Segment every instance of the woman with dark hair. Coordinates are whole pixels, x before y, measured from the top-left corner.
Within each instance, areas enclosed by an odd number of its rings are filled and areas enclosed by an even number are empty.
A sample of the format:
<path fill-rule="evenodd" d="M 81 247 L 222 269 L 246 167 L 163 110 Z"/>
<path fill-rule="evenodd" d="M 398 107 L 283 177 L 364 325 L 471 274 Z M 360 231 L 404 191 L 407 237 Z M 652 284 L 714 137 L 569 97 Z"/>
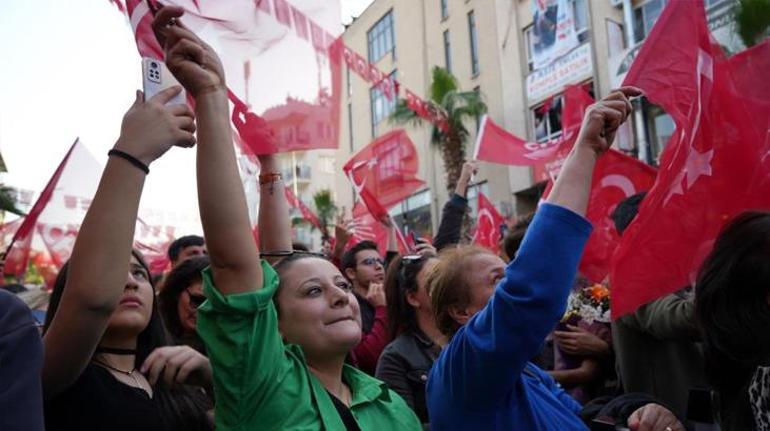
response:
<path fill-rule="evenodd" d="M 269 250 L 262 255 L 276 258 L 289 256 L 274 269 L 260 258 L 259 249 L 253 240 L 246 201 L 233 147 L 224 71 L 214 50 L 179 22 L 183 8 L 165 6 L 157 14 L 153 24 L 157 37 L 164 42 L 168 68 L 194 98 L 198 124 L 197 171 L 198 195 L 202 223 L 211 262 L 203 274 L 205 302 L 198 311 L 198 331 L 205 343 L 214 371 L 217 406 L 216 425 L 221 430 L 370 429 L 420 430 L 419 421 L 403 400 L 379 381 L 344 363 L 348 353 L 361 339 L 360 311 L 350 283 L 334 265 L 326 259 L 292 252 L 290 218 L 277 163 L 272 157 L 261 157 L 259 223 L 261 248 Z M 261 121 L 248 112 L 242 131 Z"/>
<path fill-rule="evenodd" d="M 138 90 L 134 103 L 124 116 L 120 136 L 109 157 L 94 199 L 84 219 L 69 262 L 59 275 L 49 305 L 43 336 L 45 351 L 42 378 L 45 406 L 46 430 L 201 430 L 210 429 L 204 406 L 197 403 L 192 390 L 181 385 L 187 383 L 207 384 L 211 375 L 208 360 L 189 347 L 168 346 L 155 298 L 148 267 L 139 253 L 131 249 L 140 198 L 149 164 L 173 146 L 191 146 L 195 143 L 193 114 L 186 105 L 164 106 L 182 89 L 174 87 L 160 92 L 146 102 Z"/>
<path fill-rule="evenodd" d="M 425 398 L 425 387 L 429 371 L 440 352 L 442 343 L 445 339 L 436 327 L 431 310 L 427 279 L 432 268 L 437 264 L 438 260 L 433 253 L 402 256 L 393 261 L 386 275 L 385 286 L 387 300 L 389 328 L 394 339 L 385 349 L 379 359 L 375 376 L 384 381 L 389 387 L 400 395 L 415 412 L 422 423 L 429 423 L 429 418 Z"/>
<path fill-rule="evenodd" d="M 188 259 L 176 266 L 167 276 L 164 281 L 164 287 L 158 295 L 160 311 L 167 329 L 172 337 L 174 344 L 190 346 L 200 353 L 205 354 L 205 348 L 203 342 L 197 334 L 197 309 L 205 300 L 203 293 L 201 272 L 211 264 L 207 255 Z"/>
<path fill-rule="evenodd" d="M 696 314 L 706 349 L 707 376 L 719 396 L 718 417 L 722 431 L 752 430 L 770 430 L 770 213 L 750 211 L 738 216 L 724 228 L 714 244 L 714 248 L 701 267 L 696 284 Z"/>

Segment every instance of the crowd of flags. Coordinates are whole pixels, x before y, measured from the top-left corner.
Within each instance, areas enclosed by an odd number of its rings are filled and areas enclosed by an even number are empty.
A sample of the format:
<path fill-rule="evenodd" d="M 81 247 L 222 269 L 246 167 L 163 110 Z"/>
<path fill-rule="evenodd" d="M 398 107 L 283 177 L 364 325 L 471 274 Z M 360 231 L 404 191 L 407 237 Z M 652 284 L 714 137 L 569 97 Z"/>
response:
<path fill-rule="evenodd" d="M 613 318 L 634 311 L 640 305 L 693 284 L 698 269 L 724 223 L 743 210 L 770 208 L 770 80 L 770 45 L 768 41 L 728 58 L 709 32 L 703 2 L 668 2 L 623 82 L 643 90 L 647 98 L 671 115 L 677 127 L 663 151 L 658 170 L 614 149 L 599 159 L 594 173 L 587 214 L 594 227 L 580 265 L 580 272 L 595 283 L 608 280 L 612 288 Z M 397 129 L 379 137 L 356 153 L 342 168 L 357 195 L 353 215 L 357 229 L 349 246 L 363 240 L 375 240 L 384 251 L 389 232 L 382 222 L 388 219 L 388 211 L 425 186 L 419 175 L 418 151 L 404 129 Z M 295 32 L 296 37 L 310 43 L 313 54 L 327 59 L 318 61 L 319 67 L 326 67 L 329 80 L 318 79 L 318 99 L 305 101 L 303 115 L 336 130 L 339 117 L 339 92 L 343 65 L 370 83 L 379 86 L 387 98 L 398 97 L 401 85 L 375 68 L 324 28 L 307 8 L 309 0 L 298 6 L 285 0 L 259 0 L 247 5 Z M 576 141 L 585 110 L 594 100 L 583 85 L 565 87 L 561 137 L 541 143 L 528 141 L 511 134 L 486 115 L 482 120 L 475 148 L 475 159 L 491 163 L 545 168 L 550 177 L 546 195 L 565 158 Z M 0 234 L 7 239 L 13 233 L 5 268 L 6 274 L 22 275 L 28 264 L 34 233 L 40 233 L 57 268 L 68 258 L 78 229 L 60 229 L 54 233 L 43 217 L 73 154 L 80 144 L 74 143 L 25 219 L 0 226 Z M 242 97 L 230 90 L 236 143 L 247 156 L 335 146 L 337 133 L 300 145 L 282 136 L 281 122 L 292 115 L 256 115 Z M 260 45 L 264 53 L 286 34 L 274 29 L 258 35 L 239 32 L 237 22 L 229 22 L 205 1 L 174 1 L 190 10 L 194 29 L 214 21 L 216 44 L 226 44 L 230 33 L 273 40 Z M 474 243 L 497 251 L 505 219 L 486 196 L 479 194 Z M 151 13 L 146 1 L 128 0 L 125 5 L 140 53 L 162 59 L 162 52 L 150 29 Z M 639 214 L 621 238 L 610 217 L 619 202 L 640 192 L 646 192 Z M 174 234 L 167 231 L 137 239 L 137 246 L 150 256 L 155 268 L 162 270 L 167 263 L 164 251 Z M 439 127 L 448 127 L 440 113 L 429 111 L 427 103 L 405 88 L 407 106 Z M 313 226 L 320 229 L 322 223 L 312 209 L 286 188 L 287 201 Z M 413 245 L 397 228 L 400 251 L 409 252 Z M 300 111 L 289 102 L 283 108 L 296 116 Z M 151 230 L 140 219 L 137 233 Z"/>

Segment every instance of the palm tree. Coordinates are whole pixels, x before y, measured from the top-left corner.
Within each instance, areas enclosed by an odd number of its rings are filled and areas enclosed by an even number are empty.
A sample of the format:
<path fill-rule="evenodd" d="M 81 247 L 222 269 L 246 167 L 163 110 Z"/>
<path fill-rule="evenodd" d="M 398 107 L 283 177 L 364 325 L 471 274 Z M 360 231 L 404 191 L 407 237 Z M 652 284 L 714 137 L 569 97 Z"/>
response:
<path fill-rule="evenodd" d="M 0 211 L 5 212 L 9 212 L 21 216 L 25 214 L 15 206 L 16 204 L 14 196 L 13 189 L 7 186 L 0 184 Z"/>
<path fill-rule="evenodd" d="M 735 19 L 737 26 L 737 31 L 742 40 L 747 47 L 751 47 L 759 42 L 768 34 L 768 28 L 770 28 L 770 0 L 740 0 L 735 12 Z"/>
<path fill-rule="evenodd" d="M 338 209 L 333 200 L 331 191 L 328 189 L 321 189 L 313 195 L 314 203 L 321 226 L 322 241 L 327 242 L 329 238 L 328 226 L 333 223 L 333 219 Z"/>
<path fill-rule="evenodd" d="M 454 189 L 461 172 L 463 163 L 466 161 L 465 146 L 469 136 L 469 132 L 465 125 L 466 120 L 476 119 L 487 111 L 487 107 L 477 91 L 460 91 L 456 78 L 444 68 L 435 66 L 432 71 L 432 81 L 427 102 L 432 108 L 444 115 L 448 123 L 448 128 L 444 132 L 433 124 L 432 129 L 431 142 L 440 148 L 445 170 L 447 187 L 450 195 Z M 424 126 L 426 121 L 409 108 L 405 99 L 400 99 L 389 120 L 396 124 L 410 124 L 418 126 Z"/>

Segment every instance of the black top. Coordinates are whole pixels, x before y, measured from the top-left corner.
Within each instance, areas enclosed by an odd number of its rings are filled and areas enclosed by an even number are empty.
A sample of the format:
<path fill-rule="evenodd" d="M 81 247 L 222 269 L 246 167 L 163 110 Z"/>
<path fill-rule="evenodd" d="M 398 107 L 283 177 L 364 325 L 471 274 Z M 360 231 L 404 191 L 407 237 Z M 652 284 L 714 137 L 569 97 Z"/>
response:
<path fill-rule="evenodd" d="M 468 209 L 468 203 L 467 199 L 454 193 L 443 207 L 442 214 L 438 230 L 433 240 L 433 246 L 439 251 L 446 247 L 453 246 L 459 243 L 461 235 L 463 219 Z"/>
<path fill-rule="evenodd" d="M 362 334 L 368 334 L 372 329 L 374 324 L 376 308 L 365 298 L 356 293 L 354 293 L 358 301 L 361 315 L 362 329 Z"/>
<path fill-rule="evenodd" d="M 425 391 L 429 372 L 433 364 L 440 354 L 441 349 L 427 336 L 419 330 L 404 332 L 386 346 L 378 362 L 375 376 L 387 384 L 389 388 L 399 394 L 415 412 L 420 420 L 424 424 L 429 422 Z"/>
<path fill-rule="evenodd" d="M 0 430 L 6 431 L 27 430 L 36 431 L 43 430 L 41 373 L 43 357 L 43 350 L 40 336 L 30 311 L 24 303 L 11 293 L 0 289 Z"/>
<path fill-rule="evenodd" d="M 154 431 L 169 431 L 180 427 L 164 427 L 158 405 L 144 390 L 121 383 L 107 370 L 95 364 L 89 364 L 73 385 L 45 404 L 45 422 L 47 431 L 67 430 Z"/>
<path fill-rule="evenodd" d="M 335 407 L 347 431 L 361 431 L 361 430 L 350 410 L 344 403 L 331 393 L 332 392 L 327 391 L 327 392 L 332 400 Z"/>

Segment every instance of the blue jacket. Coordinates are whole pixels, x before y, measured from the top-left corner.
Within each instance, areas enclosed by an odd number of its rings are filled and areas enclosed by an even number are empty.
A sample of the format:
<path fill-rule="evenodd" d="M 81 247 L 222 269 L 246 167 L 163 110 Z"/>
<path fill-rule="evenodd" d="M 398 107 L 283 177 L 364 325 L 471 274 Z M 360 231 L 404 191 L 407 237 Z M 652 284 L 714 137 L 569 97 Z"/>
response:
<path fill-rule="evenodd" d="M 556 205 L 542 204 L 532 222 L 516 257 L 506 268 L 505 278 L 501 281 L 487 305 L 456 333 L 433 366 L 427 383 L 427 402 L 433 430 L 520 430 L 524 431 L 547 430 L 559 431 L 588 430 L 578 416 L 581 406 L 558 386 L 549 375 L 527 361 L 540 350 L 544 339 L 563 315 L 582 252 L 591 230 L 590 223 L 575 213 Z"/>

